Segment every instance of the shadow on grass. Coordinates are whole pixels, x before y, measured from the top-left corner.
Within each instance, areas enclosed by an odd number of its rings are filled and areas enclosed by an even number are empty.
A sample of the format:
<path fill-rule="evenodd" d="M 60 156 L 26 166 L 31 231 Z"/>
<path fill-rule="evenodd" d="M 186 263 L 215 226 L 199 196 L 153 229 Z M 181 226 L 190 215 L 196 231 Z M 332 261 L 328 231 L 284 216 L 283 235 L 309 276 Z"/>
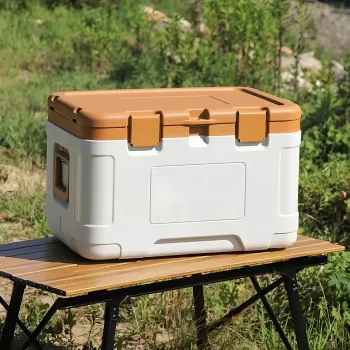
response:
<path fill-rule="evenodd" d="M 24 344 L 28 338 L 25 335 L 21 334 L 16 334 L 12 345 L 11 350 L 22 350 Z M 40 344 L 43 350 L 68 350 L 66 346 L 58 346 L 50 344 L 40 341 Z M 37 350 L 37 348 L 35 345 L 31 345 L 28 349 L 29 350 Z M 2 322 L 0 325 L 0 338 L 2 333 L 3 324 Z M 1 349 L 1 350 L 5 350 L 5 349 Z M 8 349 L 6 349 L 6 350 L 10 350 Z"/>

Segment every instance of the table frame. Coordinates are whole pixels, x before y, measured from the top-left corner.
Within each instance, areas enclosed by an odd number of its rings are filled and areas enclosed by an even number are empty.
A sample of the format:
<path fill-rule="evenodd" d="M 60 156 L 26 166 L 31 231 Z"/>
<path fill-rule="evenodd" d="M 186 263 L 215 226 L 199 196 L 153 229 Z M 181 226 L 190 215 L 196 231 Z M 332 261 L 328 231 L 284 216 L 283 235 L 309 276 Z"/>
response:
<path fill-rule="evenodd" d="M 208 334 L 230 320 L 255 302 L 261 300 L 266 310 L 282 340 L 287 350 L 293 349 L 265 295 L 283 284 L 287 293 L 297 344 L 299 350 L 309 350 L 309 345 L 307 337 L 306 324 L 301 306 L 299 301 L 297 280 L 296 276 L 299 271 L 312 266 L 323 265 L 327 262 L 327 255 L 317 255 L 290 259 L 286 261 L 243 267 L 229 270 L 207 273 L 197 274 L 186 277 L 111 290 L 95 291 L 84 295 L 68 297 L 58 297 L 34 331 L 30 332 L 18 318 L 25 287 L 34 283 L 13 277 L 14 285 L 9 305 L 0 296 L 0 303 L 8 310 L 0 342 L 0 349 L 11 349 L 16 325 L 20 327 L 28 338 L 21 349 L 26 350 L 31 344 L 35 344 L 38 350 L 43 350 L 37 338 L 57 310 L 62 310 L 101 303 L 105 303 L 104 326 L 101 350 L 113 350 L 117 324 L 119 317 L 119 308 L 128 298 L 190 287 L 193 288 L 194 312 L 197 334 L 197 348 L 201 350 L 210 350 L 210 345 L 208 339 Z M 206 315 L 203 286 L 219 282 L 239 279 L 250 278 L 257 293 L 242 304 L 228 312 L 225 316 L 208 326 L 206 320 Z M 280 277 L 262 290 L 255 276 L 277 273 Z M 39 288 L 49 291 L 53 291 L 43 285 Z"/>

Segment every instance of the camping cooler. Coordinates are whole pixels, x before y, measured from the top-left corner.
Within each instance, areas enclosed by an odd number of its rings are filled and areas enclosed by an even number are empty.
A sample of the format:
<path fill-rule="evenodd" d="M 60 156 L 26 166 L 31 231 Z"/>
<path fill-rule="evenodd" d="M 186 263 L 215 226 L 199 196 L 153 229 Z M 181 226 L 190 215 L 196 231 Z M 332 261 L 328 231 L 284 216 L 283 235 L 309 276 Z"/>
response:
<path fill-rule="evenodd" d="M 296 241 L 298 225 L 298 183 L 301 110 L 298 105 L 255 89 L 236 87 L 192 88 L 65 92 L 55 93 L 48 98 L 47 145 L 47 217 L 49 229 L 72 250 L 89 259 L 121 259 L 203 253 L 261 250 L 288 247 Z"/>

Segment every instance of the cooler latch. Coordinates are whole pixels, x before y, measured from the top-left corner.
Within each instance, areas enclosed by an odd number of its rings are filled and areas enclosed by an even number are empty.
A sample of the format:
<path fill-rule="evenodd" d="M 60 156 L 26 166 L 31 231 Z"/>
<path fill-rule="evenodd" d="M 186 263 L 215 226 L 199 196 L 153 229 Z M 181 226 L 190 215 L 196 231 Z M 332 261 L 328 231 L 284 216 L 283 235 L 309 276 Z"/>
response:
<path fill-rule="evenodd" d="M 263 142 L 267 134 L 267 110 L 256 110 L 250 109 L 237 112 L 236 131 L 236 136 L 240 143 L 256 143 Z"/>
<path fill-rule="evenodd" d="M 128 134 L 128 140 L 130 144 L 134 147 L 154 147 L 158 145 L 160 141 L 161 136 L 160 129 L 160 114 L 135 113 L 135 114 L 130 115 L 129 121 Z"/>

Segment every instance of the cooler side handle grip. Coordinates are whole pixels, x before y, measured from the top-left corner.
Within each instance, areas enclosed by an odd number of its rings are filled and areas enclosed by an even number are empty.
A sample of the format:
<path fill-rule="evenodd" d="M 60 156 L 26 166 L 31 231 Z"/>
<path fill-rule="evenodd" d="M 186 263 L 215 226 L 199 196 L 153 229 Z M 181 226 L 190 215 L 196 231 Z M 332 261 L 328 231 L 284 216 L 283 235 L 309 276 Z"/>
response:
<path fill-rule="evenodd" d="M 69 155 L 67 152 L 63 151 L 57 151 L 56 149 L 54 159 L 55 159 L 54 180 L 53 187 L 54 193 L 63 200 L 68 202 L 69 198 L 69 182 L 70 162 Z M 62 164 L 66 164 L 68 169 L 68 173 L 67 184 L 66 188 L 63 184 L 62 177 Z"/>

